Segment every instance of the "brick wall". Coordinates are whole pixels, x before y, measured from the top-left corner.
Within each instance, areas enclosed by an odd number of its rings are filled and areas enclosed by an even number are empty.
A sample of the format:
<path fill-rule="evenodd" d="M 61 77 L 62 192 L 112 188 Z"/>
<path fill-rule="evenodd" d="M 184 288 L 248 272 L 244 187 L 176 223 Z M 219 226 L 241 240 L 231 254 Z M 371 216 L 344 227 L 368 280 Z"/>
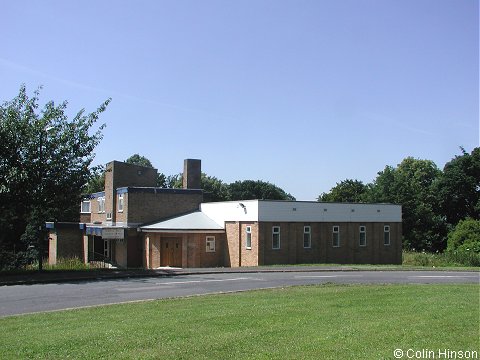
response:
<path fill-rule="evenodd" d="M 338 263 L 347 264 L 354 263 L 387 264 L 401 264 L 402 258 L 402 236 L 401 223 L 282 223 L 264 222 L 259 224 L 259 265 L 307 263 Z M 281 245 L 280 249 L 272 249 L 272 226 L 280 226 L 280 239 Z M 311 226 L 311 248 L 303 248 L 303 236 L 304 226 Z M 333 233 L 333 226 L 339 226 L 340 247 L 332 247 Z M 359 242 L 360 238 L 359 226 L 366 226 L 366 246 L 360 246 Z M 384 246 L 384 225 L 389 225 L 391 242 L 389 246 Z"/>
<path fill-rule="evenodd" d="M 241 255 L 240 248 L 240 223 L 236 222 L 226 222 L 225 225 L 226 238 L 225 261 L 224 259 L 225 266 L 232 267 L 237 267 L 241 266 L 240 259 Z"/>
<path fill-rule="evenodd" d="M 143 249 L 143 241 L 142 243 L 143 238 L 140 233 L 138 233 L 136 229 L 127 229 L 125 232 L 125 237 L 127 244 L 127 252 L 128 250 L 127 263 L 128 267 L 133 268 L 138 268 L 142 267 L 143 263 L 142 259 Z"/>
<path fill-rule="evenodd" d="M 259 234 L 261 245 L 264 253 L 263 260 L 263 265 L 278 264 L 284 264 L 295 263 L 296 259 L 296 248 L 290 245 L 296 241 L 294 232 L 290 228 L 290 223 L 263 222 L 259 224 Z M 280 249 L 272 249 L 272 226 L 280 226 Z"/>
<path fill-rule="evenodd" d="M 71 258 L 76 257 L 83 261 L 84 256 L 83 253 L 83 232 L 76 226 L 69 226 L 65 228 L 60 226 L 49 232 L 49 264 L 54 265 L 59 258 Z"/>
<path fill-rule="evenodd" d="M 106 165 L 105 182 L 105 213 L 112 213 L 112 221 L 115 222 L 117 213 L 117 196 L 116 189 L 122 187 L 130 186 L 147 187 L 154 187 L 156 184 L 157 170 L 155 169 L 116 161 L 112 161 Z"/>
<path fill-rule="evenodd" d="M 196 244 L 196 249 L 199 256 L 199 267 L 219 267 L 224 266 L 224 255 L 225 239 L 225 235 L 216 233 L 210 234 L 207 233 L 203 234 L 194 234 L 194 241 Z M 206 252 L 206 237 L 208 236 L 215 237 L 215 252 Z M 188 264 L 188 267 L 197 267 L 196 264 Z"/>
<path fill-rule="evenodd" d="M 114 262 L 120 267 L 127 267 L 127 243 L 125 240 L 121 241 L 116 240 L 116 241 L 111 242 L 114 244 L 113 247 L 112 251 L 114 252 Z"/>
<path fill-rule="evenodd" d="M 144 266 L 153 269 L 162 266 L 161 259 L 162 239 L 169 239 L 178 238 L 182 243 L 182 267 L 196 268 L 197 267 L 217 267 L 224 266 L 225 234 L 211 233 L 198 234 L 190 233 L 179 234 L 177 233 L 149 233 L 144 235 Z M 211 236 L 215 237 L 215 252 L 206 252 L 206 237 Z"/>
<path fill-rule="evenodd" d="M 91 208 L 90 221 L 91 223 L 100 222 L 105 222 L 106 220 L 106 214 L 104 213 L 99 213 L 99 207 L 98 198 L 94 198 L 90 200 L 91 202 Z"/>
<path fill-rule="evenodd" d="M 91 221 L 91 213 L 81 213 L 80 216 L 80 223 L 90 223 Z"/>
<path fill-rule="evenodd" d="M 129 192 L 127 198 L 127 212 L 123 212 L 127 214 L 128 223 L 143 223 L 150 222 L 191 211 L 198 210 L 199 206 L 203 199 L 203 194 L 200 192 L 194 192 L 190 193 L 186 192 L 172 193 L 160 192 L 156 193 L 148 192 Z"/>
<path fill-rule="evenodd" d="M 56 265 L 57 261 L 57 236 L 56 232 L 52 231 L 51 231 L 48 236 L 49 242 L 49 253 L 48 264 L 51 265 Z"/>
<path fill-rule="evenodd" d="M 128 193 L 122 193 L 123 199 L 123 211 L 119 211 L 118 206 L 119 195 L 118 192 L 116 196 L 117 198 L 117 206 L 115 212 L 116 210 L 116 222 L 128 223 L 128 216 L 127 218 L 128 212 Z"/>

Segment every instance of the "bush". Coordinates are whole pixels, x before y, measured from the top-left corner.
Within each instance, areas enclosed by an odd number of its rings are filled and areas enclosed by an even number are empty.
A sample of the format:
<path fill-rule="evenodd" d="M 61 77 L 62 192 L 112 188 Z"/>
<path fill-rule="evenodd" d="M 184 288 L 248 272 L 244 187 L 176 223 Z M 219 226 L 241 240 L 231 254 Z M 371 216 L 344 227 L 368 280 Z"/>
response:
<path fill-rule="evenodd" d="M 448 235 L 447 248 L 447 252 L 453 252 L 468 253 L 472 252 L 480 255 L 480 221 L 474 219 L 468 218 L 464 220 L 461 220 L 456 226 Z"/>

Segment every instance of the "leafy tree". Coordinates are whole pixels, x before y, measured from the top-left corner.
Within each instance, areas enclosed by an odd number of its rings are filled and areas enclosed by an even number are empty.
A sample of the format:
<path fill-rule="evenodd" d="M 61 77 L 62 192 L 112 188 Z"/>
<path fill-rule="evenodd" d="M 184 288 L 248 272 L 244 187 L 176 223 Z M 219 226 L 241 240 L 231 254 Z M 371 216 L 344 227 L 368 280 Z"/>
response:
<path fill-rule="evenodd" d="M 138 154 L 134 154 L 124 161 L 127 163 L 146 167 L 153 168 L 154 168 L 150 160 L 147 158 Z M 158 173 L 157 175 L 156 182 L 155 186 L 163 188 L 167 187 L 166 180 L 167 180 L 166 176 L 162 173 Z"/>
<path fill-rule="evenodd" d="M 218 201 L 224 201 L 228 200 L 228 185 L 216 177 L 210 176 L 202 172 L 201 177 L 201 187 L 204 191 L 204 195 L 205 201 L 209 201 L 213 202 Z M 165 182 L 167 188 L 183 188 L 183 173 L 172 175 L 167 176 Z"/>
<path fill-rule="evenodd" d="M 445 249 L 446 228 L 442 217 L 437 214 L 436 209 L 437 204 L 433 185 L 442 173 L 432 161 L 416 159 L 409 157 L 401 162 L 397 168 L 386 167 L 384 171 L 380 172 L 371 187 L 367 199 L 372 202 L 388 202 L 401 204 L 403 213 L 403 230 L 405 247 L 412 249 L 433 251 Z"/>
<path fill-rule="evenodd" d="M 246 180 L 242 181 L 237 181 L 228 185 L 229 200 L 247 200 L 251 199 L 278 200 L 296 200 L 292 195 L 287 193 L 283 190 L 275 185 L 268 182 L 261 181 L 259 180 L 255 181 L 251 180 Z"/>
<path fill-rule="evenodd" d="M 318 197 L 317 201 L 330 202 L 348 202 L 353 203 L 364 202 L 366 194 L 368 190 L 368 186 L 357 180 L 347 179 L 336 184 L 328 193 L 323 193 Z"/>
<path fill-rule="evenodd" d="M 168 188 L 182 188 L 183 186 L 183 175 L 182 173 L 178 173 L 178 174 L 166 176 L 165 183 L 165 187 Z"/>
<path fill-rule="evenodd" d="M 462 147 L 462 155 L 456 156 L 449 162 L 445 166 L 442 174 L 435 185 L 435 190 L 439 205 L 438 212 L 445 216 L 447 221 L 451 226 L 455 226 L 459 221 L 468 217 L 480 219 L 480 148 L 476 147 L 469 155 Z"/>
<path fill-rule="evenodd" d="M 150 160 L 145 157 L 138 154 L 134 154 L 124 161 L 127 163 L 142 166 L 152 168 L 154 168 Z"/>
<path fill-rule="evenodd" d="M 88 182 L 85 186 L 82 192 L 85 194 L 91 194 L 104 191 L 105 187 L 105 167 L 103 166 L 99 166 L 93 173 Z"/>
<path fill-rule="evenodd" d="M 448 250 L 471 251 L 480 254 L 480 221 L 471 218 L 467 218 L 467 219 L 459 221 L 455 228 L 448 235 Z"/>
<path fill-rule="evenodd" d="M 377 177 L 372 184 L 367 185 L 369 189 L 366 196 L 368 202 L 389 203 L 387 202 L 395 203 L 397 198 L 395 191 L 396 188 L 395 183 L 395 168 L 391 166 L 386 166 L 384 170 L 377 173 Z"/>
<path fill-rule="evenodd" d="M 218 201 L 224 201 L 228 200 L 228 185 L 224 183 L 220 180 L 215 177 L 202 173 L 201 178 L 201 186 L 204 191 L 205 195 L 205 201 L 215 202 Z"/>
<path fill-rule="evenodd" d="M 21 86 L 19 93 L 13 100 L 6 102 L 0 106 L 0 137 L 2 141 L 0 152 L 0 251 L 15 253 L 16 264 L 31 260 L 38 248 L 40 235 L 39 228 L 48 220 L 53 221 L 58 219 L 74 221 L 78 220 L 78 205 L 80 201 L 82 188 L 92 175 L 91 164 L 95 155 L 93 151 L 102 138 L 102 131 L 105 125 L 101 125 L 95 131 L 93 128 L 99 116 L 106 108 L 111 99 L 106 100 L 96 111 L 86 115 L 82 108 L 70 121 L 66 115 L 67 101 L 56 106 L 52 100 L 39 110 L 39 90 L 35 91 L 31 99 L 27 94 L 25 86 Z"/>

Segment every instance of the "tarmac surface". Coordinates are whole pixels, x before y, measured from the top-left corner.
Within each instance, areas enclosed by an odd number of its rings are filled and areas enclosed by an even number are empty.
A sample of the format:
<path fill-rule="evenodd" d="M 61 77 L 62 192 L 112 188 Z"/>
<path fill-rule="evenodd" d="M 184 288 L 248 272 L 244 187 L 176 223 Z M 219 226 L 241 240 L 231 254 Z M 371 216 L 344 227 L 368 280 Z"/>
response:
<path fill-rule="evenodd" d="M 55 283 L 112 279 L 154 277 L 170 277 L 184 275 L 215 274 L 267 273 L 284 272 L 323 272 L 342 271 L 346 272 L 351 271 L 416 271 L 420 270 L 425 271 L 465 271 L 464 269 L 419 268 L 387 267 L 382 266 L 369 268 L 352 266 L 333 266 L 261 266 L 257 267 L 215 268 L 182 268 L 164 267 L 153 270 L 137 269 L 102 269 L 80 270 L 69 270 L 63 271 L 57 270 L 29 271 L 14 273 L 0 273 L 0 286 L 13 285 L 25 285 L 32 284 Z M 480 270 L 467 270 L 467 271 L 480 272 Z"/>
<path fill-rule="evenodd" d="M 221 294 L 262 289 L 281 288 L 293 286 L 332 284 L 375 284 L 379 285 L 394 284 L 417 284 L 421 285 L 432 284 L 480 284 L 480 271 L 459 271 L 393 270 L 363 270 L 346 267 L 332 267 L 288 266 L 283 267 L 192 269 L 179 269 L 165 268 L 152 271 L 128 270 L 93 271 L 80 273 L 51 272 L 32 274 L 24 278 L 15 277 L 10 279 L 10 286 L 0 286 L 0 317 L 40 312 L 45 312 L 161 299 L 187 297 L 211 294 Z"/>
<path fill-rule="evenodd" d="M 322 271 L 356 271 L 354 267 L 342 266 L 297 266 L 273 267 L 270 266 L 266 267 L 210 268 L 183 268 L 165 267 L 152 270 L 138 269 L 102 269 L 80 270 L 59 270 L 27 271 L 15 273 L 0 273 L 0 286 L 13 285 L 22 285 L 48 283 L 56 283 L 78 281 L 84 281 L 108 279 L 134 278 L 151 277 L 168 277 L 184 275 L 207 274 L 234 273 L 282 272 L 299 272 Z"/>

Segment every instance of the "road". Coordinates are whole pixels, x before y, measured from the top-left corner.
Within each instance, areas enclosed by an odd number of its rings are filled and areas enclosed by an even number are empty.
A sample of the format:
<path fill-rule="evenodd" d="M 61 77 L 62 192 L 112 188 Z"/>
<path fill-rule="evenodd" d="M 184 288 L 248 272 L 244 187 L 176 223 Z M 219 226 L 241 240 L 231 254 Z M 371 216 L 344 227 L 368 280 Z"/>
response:
<path fill-rule="evenodd" d="M 355 284 L 425 284 L 480 283 L 480 272 L 420 271 L 349 271 L 307 272 L 296 272 L 223 273 L 213 274 L 182 275 L 171 277 L 153 277 L 145 278 L 104 280 L 49 284 L 5 286 L 0 287 L 0 317 L 22 314 L 127 302 L 196 295 L 298 285 L 320 284 L 324 283 Z"/>

